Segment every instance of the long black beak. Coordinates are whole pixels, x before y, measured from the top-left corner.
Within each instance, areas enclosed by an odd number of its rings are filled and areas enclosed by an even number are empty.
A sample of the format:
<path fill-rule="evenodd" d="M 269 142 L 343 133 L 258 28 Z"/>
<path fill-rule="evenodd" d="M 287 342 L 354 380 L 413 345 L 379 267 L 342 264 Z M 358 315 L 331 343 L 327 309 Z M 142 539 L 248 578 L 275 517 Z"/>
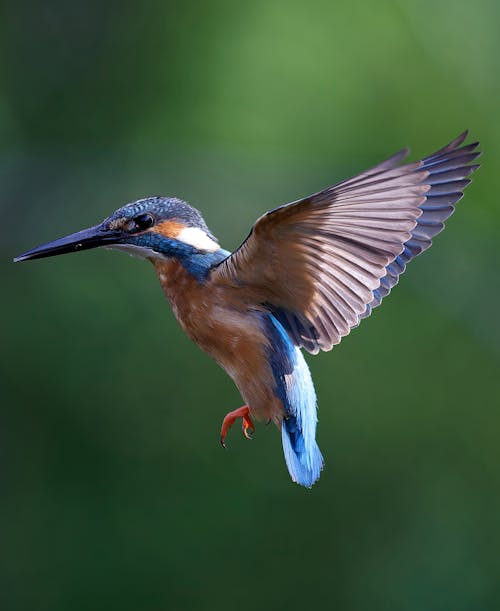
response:
<path fill-rule="evenodd" d="M 111 230 L 102 223 L 102 224 L 80 231 L 32 249 L 14 258 L 14 262 L 19 262 L 75 252 L 118 243 L 123 236 L 123 232 Z"/>

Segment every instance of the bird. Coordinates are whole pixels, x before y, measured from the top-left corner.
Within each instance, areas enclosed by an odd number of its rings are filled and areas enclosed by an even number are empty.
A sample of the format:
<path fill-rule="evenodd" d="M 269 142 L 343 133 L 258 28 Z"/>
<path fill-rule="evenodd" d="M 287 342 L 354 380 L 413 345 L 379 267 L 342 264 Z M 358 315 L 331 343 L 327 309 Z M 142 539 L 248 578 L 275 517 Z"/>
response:
<path fill-rule="evenodd" d="M 431 246 L 433 237 L 441 232 L 479 164 L 472 163 L 480 154 L 477 142 L 466 144 L 467 130 L 438 151 L 418 161 L 402 163 L 410 151 L 406 148 L 362 173 L 306 197 L 266 212 L 255 222 L 248 236 L 233 253 L 222 248 L 197 209 L 177 197 L 156 196 L 139 199 L 119 208 L 99 224 L 29 250 L 14 259 L 14 263 L 102 247 L 119 250 L 150 261 L 177 320 L 188 337 L 217 362 L 233 380 L 246 404 L 228 413 L 222 421 L 220 441 L 225 448 L 228 430 L 240 418 L 244 436 L 250 439 L 255 431 L 254 419 L 275 424 L 281 433 L 285 461 L 292 481 L 309 489 L 319 478 L 325 462 L 316 440 L 317 403 L 314 385 L 302 351 L 314 354 L 332 349 L 381 303 L 395 285 L 409 262 Z"/>

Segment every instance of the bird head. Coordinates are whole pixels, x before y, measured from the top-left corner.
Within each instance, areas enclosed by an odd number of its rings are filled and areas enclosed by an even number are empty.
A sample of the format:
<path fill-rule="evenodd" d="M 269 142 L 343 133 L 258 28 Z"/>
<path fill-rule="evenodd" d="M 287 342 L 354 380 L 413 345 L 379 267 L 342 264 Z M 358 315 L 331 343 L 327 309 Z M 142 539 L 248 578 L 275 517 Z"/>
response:
<path fill-rule="evenodd" d="M 179 199 L 163 197 L 152 197 L 131 202 L 120 208 L 99 224 L 32 249 L 15 258 L 14 262 L 18 262 L 102 247 L 121 250 L 143 258 L 153 259 L 165 257 L 176 257 L 180 259 L 219 251 L 220 247 L 216 239 L 210 232 L 198 210 Z"/>

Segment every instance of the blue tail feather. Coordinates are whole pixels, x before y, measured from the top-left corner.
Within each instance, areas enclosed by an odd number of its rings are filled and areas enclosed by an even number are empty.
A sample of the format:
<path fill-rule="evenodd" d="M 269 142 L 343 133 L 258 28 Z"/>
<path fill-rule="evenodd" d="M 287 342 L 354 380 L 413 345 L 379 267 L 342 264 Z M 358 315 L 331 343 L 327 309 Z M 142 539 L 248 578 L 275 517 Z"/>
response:
<path fill-rule="evenodd" d="M 290 416 L 282 421 L 282 440 L 284 453 L 287 466 L 291 477 L 294 482 L 309 488 L 318 480 L 324 463 L 322 454 L 315 440 L 310 448 L 306 447 L 305 440 L 297 426 L 297 421 L 295 417 Z"/>
<path fill-rule="evenodd" d="M 323 458 L 315 439 L 317 419 L 316 396 L 311 376 L 308 368 L 300 349 L 294 346 L 284 328 L 277 319 L 270 315 L 270 333 L 272 337 L 272 350 L 270 357 L 274 375 L 277 384 L 276 391 L 282 402 L 286 412 L 282 425 L 282 440 L 285 459 L 291 477 L 294 482 L 310 488 L 319 477 L 323 464 Z"/>

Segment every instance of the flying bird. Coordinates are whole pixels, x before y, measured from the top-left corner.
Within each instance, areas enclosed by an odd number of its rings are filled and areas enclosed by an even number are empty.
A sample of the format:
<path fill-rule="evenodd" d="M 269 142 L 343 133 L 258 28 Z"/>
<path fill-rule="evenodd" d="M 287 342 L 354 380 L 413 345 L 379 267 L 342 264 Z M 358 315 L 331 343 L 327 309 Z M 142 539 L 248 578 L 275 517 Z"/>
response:
<path fill-rule="evenodd" d="M 246 404 L 224 416 L 220 440 L 224 447 L 228 429 L 241 417 L 243 434 L 249 439 L 254 431 L 254 419 L 273 421 L 281 432 L 285 459 L 292 481 L 310 488 L 319 477 L 324 461 L 316 441 L 317 409 L 315 389 L 301 350 L 314 354 L 329 350 L 374 310 L 396 285 L 408 262 L 430 247 L 434 236 L 440 232 L 471 179 L 467 178 L 480 166 L 471 163 L 479 156 L 476 143 L 465 145 L 466 131 L 448 145 L 418 162 L 399 164 L 409 153 L 406 148 L 369 170 L 295 202 L 275 208 L 258 218 L 244 242 L 233 252 L 222 249 L 197 209 L 174 197 L 149 197 L 124 205 L 99 224 L 35 248 L 17 257 L 14 261 L 24 261 L 101 247 L 117 249 L 149 260 L 155 267 L 159 281 L 176 317 L 186 334 L 217 362 L 235 382 Z"/>

